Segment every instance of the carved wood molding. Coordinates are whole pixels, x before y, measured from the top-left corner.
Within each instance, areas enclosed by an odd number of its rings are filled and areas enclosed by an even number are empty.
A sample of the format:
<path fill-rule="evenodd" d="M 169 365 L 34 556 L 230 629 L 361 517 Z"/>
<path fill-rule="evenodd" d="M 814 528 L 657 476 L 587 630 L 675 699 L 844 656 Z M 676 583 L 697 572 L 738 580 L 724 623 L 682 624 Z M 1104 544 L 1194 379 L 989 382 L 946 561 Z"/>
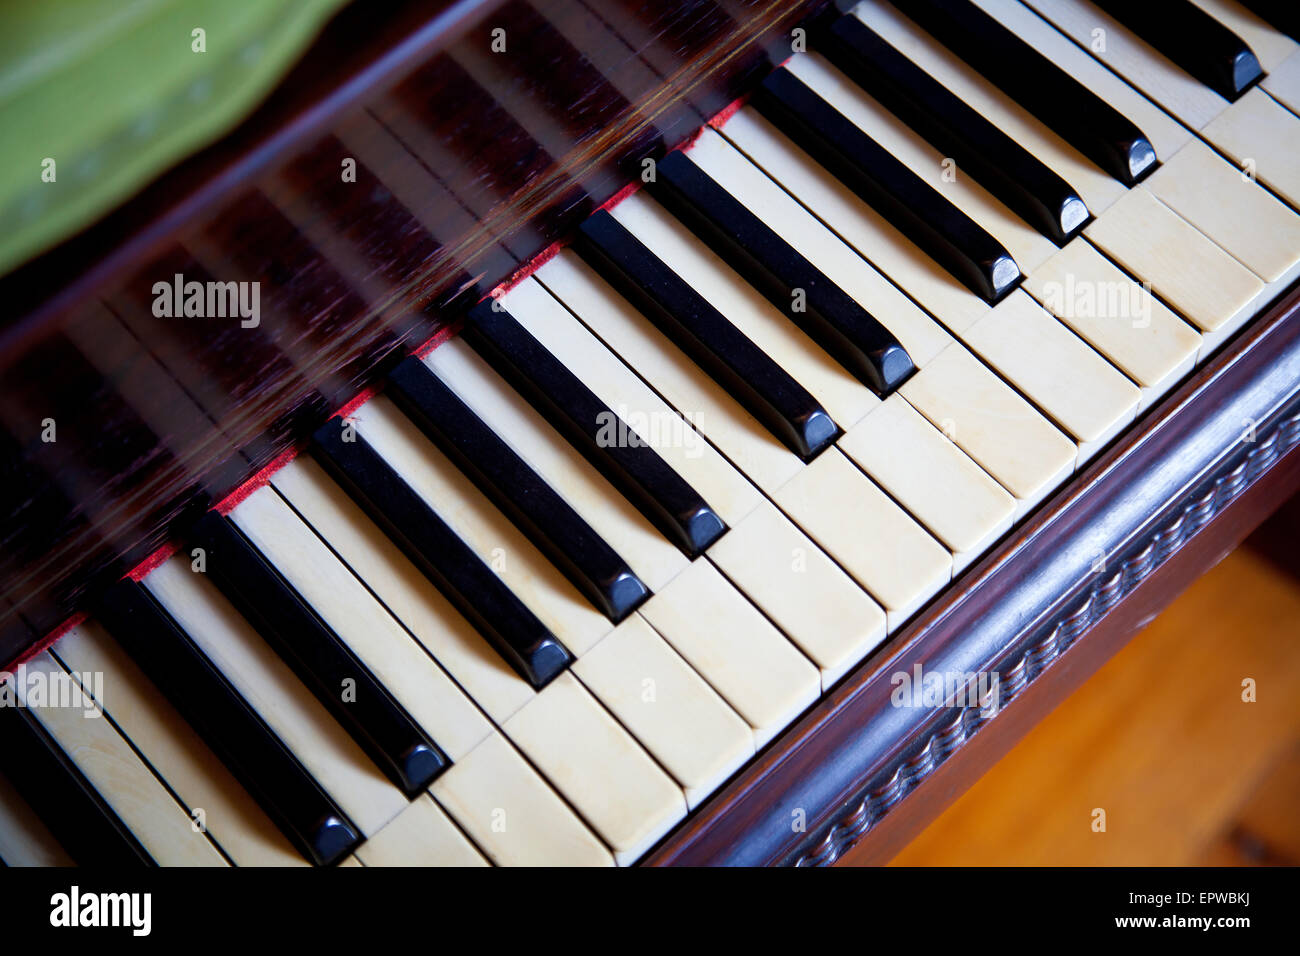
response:
<path fill-rule="evenodd" d="M 1256 441 L 1239 455 L 1229 457 L 1208 481 L 1174 507 L 1174 514 L 1130 548 L 1118 568 L 1108 575 L 1104 570 L 1082 584 L 1083 594 L 1064 617 L 1035 628 L 1017 641 L 998 670 L 1001 694 L 998 711 L 991 713 L 973 706 L 953 707 L 957 715 L 927 737 L 922 746 L 885 769 L 882 783 L 872 783 L 835 822 L 817 828 L 784 863 L 800 867 L 832 865 L 861 840 L 905 797 L 1002 713 L 1004 708 L 1065 654 L 1068 649 L 1280 459 L 1300 443 L 1300 404 L 1299 400 L 1256 430 Z"/>

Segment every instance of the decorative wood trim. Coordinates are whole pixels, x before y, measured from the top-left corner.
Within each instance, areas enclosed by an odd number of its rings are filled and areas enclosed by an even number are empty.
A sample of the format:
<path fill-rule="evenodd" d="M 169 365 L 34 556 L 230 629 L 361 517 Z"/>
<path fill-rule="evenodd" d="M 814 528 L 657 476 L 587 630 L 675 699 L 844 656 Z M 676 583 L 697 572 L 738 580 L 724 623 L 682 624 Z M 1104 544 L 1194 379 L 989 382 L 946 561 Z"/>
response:
<path fill-rule="evenodd" d="M 1204 493 L 1192 498 L 1160 530 L 1143 539 L 1138 549 L 1109 577 L 1094 581 L 1073 611 L 1048 628 L 1044 635 L 1041 628 L 1031 638 L 1018 642 L 1016 650 L 1007 657 L 1015 663 L 996 668 L 1000 681 L 1000 707 L 1014 700 L 1108 612 L 1143 583 L 1189 539 L 1220 514 L 1282 456 L 1300 444 L 1300 410 L 1271 422 L 1269 433 L 1232 468 L 1229 462 Z M 886 782 L 866 790 L 849 811 L 803 843 L 785 863 L 797 867 L 832 865 L 857 844 L 889 811 L 996 717 L 977 707 L 963 706 L 950 723 L 931 735 L 917 754 L 896 762 Z"/>

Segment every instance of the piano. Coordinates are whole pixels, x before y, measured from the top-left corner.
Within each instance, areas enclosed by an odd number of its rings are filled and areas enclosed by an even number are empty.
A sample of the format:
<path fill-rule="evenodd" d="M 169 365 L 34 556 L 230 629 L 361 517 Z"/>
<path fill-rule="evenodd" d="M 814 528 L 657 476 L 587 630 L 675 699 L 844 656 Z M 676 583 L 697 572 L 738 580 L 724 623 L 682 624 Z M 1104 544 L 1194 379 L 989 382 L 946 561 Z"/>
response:
<path fill-rule="evenodd" d="M 1300 22 L 1284 0 L 862 0 L 460 0 L 438 4 L 389 1 L 344 6 L 261 105 L 233 129 L 0 278 L 4 482 L 0 510 L 0 861 L 14 865 L 808 865 L 885 861 L 1135 632 L 1300 487 Z"/>

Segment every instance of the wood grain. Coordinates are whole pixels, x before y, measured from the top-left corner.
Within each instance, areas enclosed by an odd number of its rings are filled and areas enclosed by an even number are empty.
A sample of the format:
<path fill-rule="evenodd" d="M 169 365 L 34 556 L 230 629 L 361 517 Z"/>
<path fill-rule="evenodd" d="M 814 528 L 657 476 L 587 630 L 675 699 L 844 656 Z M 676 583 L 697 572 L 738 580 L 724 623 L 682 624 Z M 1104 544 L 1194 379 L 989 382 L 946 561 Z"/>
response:
<path fill-rule="evenodd" d="M 1300 630 L 1300 581 L 1248 546 L 1238 549 L 1200 580 L 1036 728 L 998 764 L 893 860 L 896 865 L 1181 865 L 1246 862 L 1250 846 L 1276 846 L 1278 855 L 1294 854 L 1299 846 L 1293 810 L 1300 793 L 1300 659 L 1295 642 Z M 1248 676 L 1258 681 L 1257 702 L 1243 703 L 1241 681 Z M 1091 830 L 1094 807 L 1107 811 L 1106 833 Z M 1255 840 L 1233 836 L 1244 810 L 1249 829 Z"/>

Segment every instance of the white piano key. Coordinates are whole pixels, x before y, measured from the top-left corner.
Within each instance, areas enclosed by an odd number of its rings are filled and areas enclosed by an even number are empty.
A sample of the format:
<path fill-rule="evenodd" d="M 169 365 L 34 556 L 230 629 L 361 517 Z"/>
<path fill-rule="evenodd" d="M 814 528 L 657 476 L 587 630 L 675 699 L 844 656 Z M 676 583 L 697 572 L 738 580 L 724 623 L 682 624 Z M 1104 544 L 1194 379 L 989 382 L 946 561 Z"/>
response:
<path fill-rule="evenodd" d="M 237 865 L 304 866 L 306 862 L 236 779 L 134 663 L 124 649 L 97 625 L 87 621 L 63 634 L 54 649 L 55 656 L 71 671 L 102 673 L 106 699 L 100 701 L 116 725 L 190 811 L 201 809 L 208 833 Z"/>
<path fill-rule="evenodd" d="M 1014 498 L 899 395 L 892 396 L 839 439 L 839 448 L 946 546 L 953 554 L 953 574 L 959 573 L 1010 527 L 1016 510 Z"/>
<path fill-rule="evenodd" d="M 1292 113 L 1259 89 L 1252 89 L 1205 126 L 1203 133 L 1206 139 L 1244 169 L 1252 170 L 1259 181 L 1281 196 L 1294 208 L 1300 208 L 1300 162 L 1295 161 L 1300 152 L 1300 117 Z"/>
<path fill-rule="evenodd" d="M 363 865 L 354 854 L 345 858 L 337 864 L 340 867 L 359 868 L 363 867 Z"/>
<path fill-rule="evenodd" d="M 201 650 L 366 836 L 376 832 L 407 805 L 407 798 L 377 768 L 286 665 L 208 581 L 203 574 L 191 571 L 188 559 L 177 556 L 164 562 L 143 580 L 146 587 Z"/>
<path fill-rule="evenodd" d="M 971 349 L 984 358 L 999 374 L 1030 398 L 1078 442 L 1080 465 L 1134 418 L 1141 397 L 1139 389 L 1060 322 L 1037 305 L 1025 292 L 1018 290 L 1008 296 L 962 336 Z"/>
<path fill-rule="evenodd" d="M 1140 387 L 1142 394 L 1139 411 L 1163 394 L 1194 365 L 1202 345 L 1202 336 L 1085 241 L 1074 241 L 1059 251 L 1051 260 L 1025 279 L 1024 287 L 1037 301 L 1105 356 Z"/>
<path fill-rule="evenodd" d="M 707 561 L 696 561 L 668 587 L 643 605 L 639 613 L 752 727 L 756 746 L 761 748 L 816 698 L 820 689 L 819 671 L 776 628 Z"/>
<path fill-rule="evenodd" d="M 852 10 L 855 15 L 964 101 L 1013 138 L 1075 188 L 1094 215 L 1103 211 L 1125 191 L 1124 186 L 1113 179 L 984 78 L 891 6 L 878 0 L 865 0 Z"/>
<path fill-rule="evenodd" d="M 423 729 L 453 762 L 489 735 L 491 725 L 438 666 L 269 485 L 255 490 L 229 513 L 229 518 Z"/>
<path fill-rule="evenodd" d="M 158 864 L 165 866 L 224 866 L 228 864 L 202 830 L 194 826 L 190 814 L 172 796 L 103 714 L 87 701 L 61 701 L 33 699 L 31 678 L 40 673 L 48 689 L 71 678 L 48 652 L 42 652 L 25 663 L 29 681 L 14 682 L 18 700 L 33 715 Z"/>
<path fill-rule="evenodd" d="M 759 423 L 649 321 L 582 262 L 573 251 L 565 249 L 537 273 L 537 278 L 615 353 L 716 446 L 740 471 L 766 491 L 779 486 L 802 467 L 802 461 Z"/>
<path fill-rule="evenodd" d="M 494 570 L 517 597 L 577 656 L 611 630 L 613 625 L 532 545 L 488 499 L 381 394 L 353 413 L 357 431 L 412 489 Z"/>
<path fill-rule="evenodd" d="M 785 67 L 859 128 L 1000 242 L 1023 272 L 1027 272 L 1049 257 L 1057 246 L 1001 203 L 970 177 L 958 169 L 954 178 L 945 179 L 944 156 L 855 83 L 816 53 L 794 55 Z"/>
<path fill-rule="evenodd" d="M 614 851 L 615 860 L 622 866 L 633 863 L 686 814 L 684 793 L 570 673 L 561 674 L 504 724 L 503 729 Z"/>
<path fill-rule="evenodd" d="M 1192 138 L 1187 128 L 1093 57 L 1056 28 L 1018 0 L 972 0 L 981 8 L 1098 95 L 1137 126 L 1147 137 L 1161 161 L 1173 155 Z"/>
<path fill-rule="evenodd" d="M 634 613 L 573 665 L 573 672 L 681 785 L 689 808 L 694 808 L 755 752 L 753 731 L 679 655 L 642 618 Z"/>
<path fill-rule="evenodd" d="M 499 733 L 494 733 L 463 759 L 444 772 L 430 788 L 435 799 L 494 864 L 506 866 L 614 866 L 614 860 L 607 849 L 537 773 Z"/>
<path fill-rule="evenodd" d="M 664 586 L 689 560 L 539 414 L 463 341 L 454 339 L 439 346 L 424 359 L 425 363 L 596 532 L 652 591 Z M 502 302 L 509 312 L 514 301 L 509 293 Z"/>
<path fill-rule="evenodd" d="M 899 392 L 937 427 L 967 453 L 1017 499 L 1017 520 L 1074 472 L 1078 447 L 1016 392 L 959 343 L 955 343 L 902 386 Z"/>
<path fill-rule="evenodd" d="M 73 860 L 50 832 L 32 808 L 4 775 L 0 775 L 0 859 L 9 867 L 59 867 L 76 865 Z M 12 766 L 9 772 L 22 773 L 22 768 Z"/>
<path fill-rule="evenodd" d="M 885 638 L 885 612 L 808 537 L 772 504 L 765 502 L 713 546 L 707 554 L 720 571 L 792 640 L 820 669 L 822 689 L 826 690 Z"/>
<path fill-rule="evenodd" d="M 640 192 L 626 198 L 611 210 L 614 218 L 819 401 L 841 428 L 857 421 L 879 401 L 875 395 L 793 323 L 653 199 Z"/>
<path fill-rule="evenodd" d="M 1199 131 L 1228 105 L 1224 98 L 1181 69 L 1113 18 L 1085 0 L 1023 0 L 1032 8 L 1053 24 L 1063 33 L 1137 89 L 1192 129 Z"/>
<path fill-rule="evenodd" d="M 1269 72 L 1259 84 L 1269 95 L 1295 114 L 1300 114 L 1300 51 L 1291 55 L 1275 69 Z"/>
<path fill-rule="evenodd" d="M 1106 213 L 1084 228 L 1086 237 L 1137 278 L 1150 284 L 1153 291 L 1208 335 L 1204 349 L 1211 350 L 1249 317 L 1263 289 L 1264 282 L 1159 200 L 1143 186 L 1138 186 Z"/>
<path fill-rule="evenodd" d="M 586 298 L 576 291 L 589 274 L 581 272 L 587 267 L 570 253 L 561 254 L 546 264 L 531 278 L 512 289 L 507 295 L 512 316 L 620 417 L 703 498 L 728 525 L 735 525 L 762 500 L 755 487 L 708 442 L 577 319 L 543 284 L 551 282 L 586 302 Z"/>
<path fill-rule="evenodd" d="M 1242 5 L 1231 0 L 1192 0 L 1196 5 L 1216 19 L 1241 39 L 1250 48 L 1265 71 L 1271 73 L 1300 48 L 1295 41 L 1269 24 Z"/>
<path fill-rule="evenodd" d="M 907 337 L 921 342 L 921 350 L 916 354 L 908 351 L 915 365 L 924 364 L 945 342 L 944 337 L 929 331 L 933 323 L 892 284 L 814 217 L 720 134 L 707 127 L 688 152 L 692 160 L 879 321 L 907 346 L 902 330 L 922 330 Z M 805 54 L 794 58 L 791 63 L 810 59 Z"/>
<path fill-rule="evenodd" d="M 955 333 L 965 330 L 986 312 L 989 306 L 929 256 L 748 105 L 731 116 L 721 133 L 854 249 Z M 890 327 L 920 368 L 952 341 L 946 329 L 919 312 L 907 326 Z"/>
<path fill-rule="evenodd" d="M 1166 161 L 1144 184 L 1151 193 L 1278 291 L 1293 279 L 1300 263 L 1300 217 L 1233 165 L 1197 140 L 1189 144 L 1170 160 Z"/>
<path fill-rule="evenodd" d="M 381 830 L 369 838 L 355 853 L 355 858 L 364 866 L 421 867 L 480 867 L 490 865 L 428 794 L 422 794 Z"/>
<path fill-rule="evenodd" d="M 272 484 L 391 612 L 433 656 L 477 705 L 499 724 L 533 696 L 533 690 L 488 643 L 329 476 L 309 457 L 298 457 L 272 476 Z"/>
<path fill-rule="evenodd" d="M 907 618 L 951 579 L 953 556 L 836 449 L 823 454 L 775 494 L 776 503 L 859 582 L 886 610 L 890 632 L 898 628 Z"/>

